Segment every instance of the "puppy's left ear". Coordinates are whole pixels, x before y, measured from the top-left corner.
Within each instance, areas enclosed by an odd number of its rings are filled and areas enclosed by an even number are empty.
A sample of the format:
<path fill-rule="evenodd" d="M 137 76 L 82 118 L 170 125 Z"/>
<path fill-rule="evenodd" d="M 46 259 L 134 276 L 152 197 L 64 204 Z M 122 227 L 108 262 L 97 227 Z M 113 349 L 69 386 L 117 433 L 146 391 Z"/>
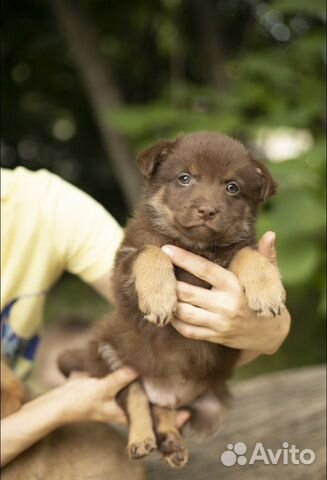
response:
<path fill-rule="evenodd" d="M 264 201 L 275 194 L 277 190 L 277 183 L 275 182 L 266 166 L 261 162 L 257 160 L 252 159 L 256 169 L 259 178 L 260 186 L 260 201 Z"/>
<path fill-rule="evenodd" d="M 173 149 L 177 141 L 168 141 L 162 140 L 140 153 L 137 159 L 137 165 L 141 172 L 145 178 L 150 179 L 154 174 L 157 168 L 164 160 Z"/>

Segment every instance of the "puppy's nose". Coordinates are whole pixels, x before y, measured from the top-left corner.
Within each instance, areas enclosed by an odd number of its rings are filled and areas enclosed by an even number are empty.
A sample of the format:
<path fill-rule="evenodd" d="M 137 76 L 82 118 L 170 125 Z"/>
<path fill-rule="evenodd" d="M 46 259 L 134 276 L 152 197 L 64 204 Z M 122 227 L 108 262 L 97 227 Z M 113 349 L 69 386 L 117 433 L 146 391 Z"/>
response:
<path fill-rule="evenodd" d="M 202 205 L 197 208 L 197 212 L 200 217 L 204 219 L 211 219 L 215 217 L 218 212 L 218 211 L 216 208 L 209 205 Z"/>

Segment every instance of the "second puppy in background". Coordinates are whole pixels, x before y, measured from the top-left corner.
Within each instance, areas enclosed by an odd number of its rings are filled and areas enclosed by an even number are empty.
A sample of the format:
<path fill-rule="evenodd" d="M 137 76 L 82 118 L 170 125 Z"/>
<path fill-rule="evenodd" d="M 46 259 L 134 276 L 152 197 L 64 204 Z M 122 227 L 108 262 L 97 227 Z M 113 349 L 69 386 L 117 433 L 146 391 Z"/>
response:
<path fill-rule="evenodd" d="M 205 288 L 211 288 L 206 282 L 174 266 L 161 249 L 164 244 L 175 244 L 234 272 L 244 290 L 250 308 L 263 316 L 277 316 L 284 307 L 285 295 L 278 270 L 255 250 L 255 224 L 258 205 L 276 192 L 276 185 L 265 166 L 252 158 L 244 146 L 237 141 L 221 134 L 202 132 L 180 136 L 175 141 L 162 141 L 142 153 L 138 159 L 138 165 L 146 180 L 146 186 L 143 197 L 127 227 L 124 240 L 117 254 L 113 280 L 115 303 L 115 311 L 103 324 L 86 352 L 76 356 L 74 352 L 67 352 L 60 357 L 59 365 L 66 374 L 75 369 L 87 370 L 93 376 L 103 376 L 123 365 L 129 365 L 138 371 L 141 380 L 133 383 L 118 396 L 128 415 L 129 423 L 128 454 L 133 458 L 142 458 L 157 447 L 170 466 L 180 467 L 186 464 L 188 457 L 187 448 L 175 424 L 176 408 L 190 408 L 191 416 L 185 428 L 195 433 L 196 437 L 212 435 L 218 430 L 228 397 L 226 381 L 231 375 L 239 354 L 237 350 L 213 343 L 185 338 L 170 325 L 177 306 L 176 281 L 180 280 Z"/>

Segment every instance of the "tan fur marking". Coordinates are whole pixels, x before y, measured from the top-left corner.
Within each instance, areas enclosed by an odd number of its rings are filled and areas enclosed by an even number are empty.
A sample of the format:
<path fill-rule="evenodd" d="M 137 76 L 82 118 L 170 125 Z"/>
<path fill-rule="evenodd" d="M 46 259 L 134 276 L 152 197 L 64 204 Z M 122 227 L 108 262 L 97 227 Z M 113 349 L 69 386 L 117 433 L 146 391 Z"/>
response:
<path fill-rule="evenodd" d="M 129 385 L 126 404 L 129 420 L 129 434 L 127 450 L 130 458 L 141 458 L 147 455 L 156 448 L 156 439 L 153 429 L 152 420 L 149 403 L 145 393 L 140 383 L 139 382 L 135 382 Z"/>
<path fill-rule="evenodd" d="M 285 291 L 282 284 L 278 268 L 261 255 L 256 251 L 248 247 L 239 251 L 233 259 L 229 268 L 238 278 L 248 300 L 249 307 L 260 315 L 265 316 L 270 316 L 279 314 L 284 307 L 285 297 Z"/>
<path fill-rule="evenodd" d="M 173 266 L 169 258 L 164 254 L 160 248 L 153 246 L 146 246 L 144 250 L 140 253 L 135 262 L 133 268 L 133 275 L 135 279 L 135 285 L 138 296 L 139 308 L 145 315 L 145 317 L 149 322 L 154 323 L 158 326 L 165 326 L 171 319 L 176 308 L 177 303 L 176 288 L 176 279 L 174 273 Z"/>
<path fill-rule="evenodd" d="M 188 462 L 188 451 L 181 435 L 176 427 L 176 410 L 161 407 L 154 405 L 152 409 L 155 421 L 156 431 L 159 441 L 159 448 L 166 462 L 172 467 L 182 467 Z"/>

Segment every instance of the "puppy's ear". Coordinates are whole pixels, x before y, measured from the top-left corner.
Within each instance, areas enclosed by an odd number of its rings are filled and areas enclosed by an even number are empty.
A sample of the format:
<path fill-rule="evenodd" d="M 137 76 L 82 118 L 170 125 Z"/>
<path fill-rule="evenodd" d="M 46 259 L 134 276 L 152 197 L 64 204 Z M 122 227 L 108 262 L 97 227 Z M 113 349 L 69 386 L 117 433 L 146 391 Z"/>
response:
<path fill-rule="evenodd" d="M 277 190 L 277 184 L 272 177 L 266 166 L 261 162 L 257 160 L 252 159 L 256 169 L 259 178 L 260 186 L 260 191 L 259 195 L 260 197 L 260 201 L 264 201 L 275 194 Z"/>
<path fill-rule="evenodd" d="M 145 178 L 150 179 L 154 175 L 155 171 L 158 166 L 167 156 L 173 149 L 177 141 L 168 141 L 162 140 L 140 153 L 137 159 L 137 165 L 141 172 Z"/>

